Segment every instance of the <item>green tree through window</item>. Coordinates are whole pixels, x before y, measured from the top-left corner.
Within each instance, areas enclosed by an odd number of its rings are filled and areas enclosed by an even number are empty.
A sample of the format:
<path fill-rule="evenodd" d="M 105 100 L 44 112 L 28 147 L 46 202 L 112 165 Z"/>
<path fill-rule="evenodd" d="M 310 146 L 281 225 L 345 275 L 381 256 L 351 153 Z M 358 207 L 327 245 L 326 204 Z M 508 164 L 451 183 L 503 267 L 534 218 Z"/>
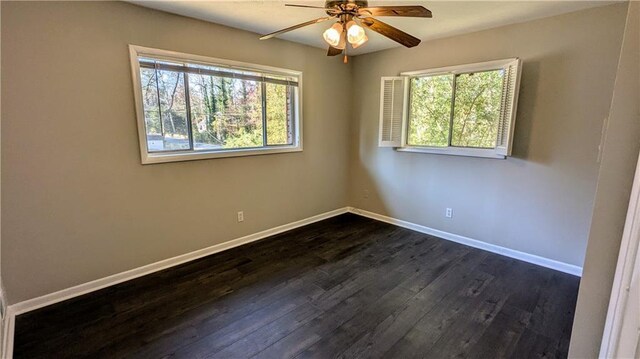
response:
<path fill-rule="evenodd" d="M 456 87 L 451 145 L 461 147 L 495 148 L 496 143 L 497 129 L 500 116 L 500 111 L 502 92 L 503 70 L 463 74 L 456 77 Z"/>
<path fill-rule="evenodd" d="M 288 145 L 293 145 L 292 97 L 292 87 L 286 84 L 196 73 L 162 70 L 157 68 L 141 67 L 140 73 L 147 140 L 149 152 L 185 150 L 209 150 Z M 181 70 L 187 68 L 178 66 Z"/>
<path fill-rule="evenodd" d="M 451 95 L 453 87 L 453 75 L 444 75 L 442 76 L 434 76 L 415 78 L 411 79 L 408 142 L 410 145 L 440 147 L 447 147 L 449 142 L 448 139 L 450 130 L 451 100 Z"/>
<path fill-rule="evenodd" d="M 495 148 L 501 106 L 504 75 L 504 70 L 495 70 L 471 73 L 436 75 L 410 78 L 409 114 L 408 121 L 407 144 L 411 146 Z"/>

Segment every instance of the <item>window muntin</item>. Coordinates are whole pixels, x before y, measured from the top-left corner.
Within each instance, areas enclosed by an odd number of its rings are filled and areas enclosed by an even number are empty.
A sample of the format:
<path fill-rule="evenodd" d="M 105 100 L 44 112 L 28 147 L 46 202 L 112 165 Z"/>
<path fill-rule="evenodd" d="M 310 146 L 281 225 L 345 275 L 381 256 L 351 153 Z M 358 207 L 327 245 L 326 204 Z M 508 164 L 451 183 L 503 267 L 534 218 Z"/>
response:
<path fill-rule="evenodd" d="M 504 74 L 504 69 L 497 69 L 475 72 L 423 75 L 410 78 L 409 107 L 407 146 L 444 148 L 451 147 L 492 149 L 496 147 L 496 139 L 499 126 Z"/>
<path fill-rule="evenodd" d="M 143 163 L 148 163 L 295 151 L 301 150 L 299 105 L 301 73 L 293 71 L 274 69 L 256 65 L 249 65 L 197 56 L 131 46 L 134 83 L 139 91 L 137 101 Z"/>

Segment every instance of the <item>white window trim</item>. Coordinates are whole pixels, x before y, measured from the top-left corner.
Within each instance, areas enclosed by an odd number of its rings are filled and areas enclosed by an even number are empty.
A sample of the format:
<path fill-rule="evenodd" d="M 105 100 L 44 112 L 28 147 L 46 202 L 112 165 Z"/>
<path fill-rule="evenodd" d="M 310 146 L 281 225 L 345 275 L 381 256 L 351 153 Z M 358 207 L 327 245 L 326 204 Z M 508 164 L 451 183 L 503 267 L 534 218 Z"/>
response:
<path fill-rule="evenodd" d="M 145 47 L 130 44 L 129 47 L 134 93 L 139 142 L 142 164 L 148 164 L 209 159 L 297 152 L 303 151 L 303 141 L 302 137 L 303 129 L 302 113 L 303 83 L 302 72 L 274 67 L 216 58 Z M 293 144 L 289 145 L 249 148 L 245 148 L 218 150 L 211 150 L 168 152 L 148 152 L 142 95 L 140 74 L 139 57 L 146 56 L 160 59 L 202 64 L 251 71 L 255 71 L 298 78 L 297 99 L 294 105 L 294 116 L 292 120 L 294 124 Z"/>
<path fill-rule="evenodd" d="M 399 152 L 420 153 L 447 155 L 451 155 L 473 157 L 477 157 L 499 159 L 506 159 L 506 156 L 502 155 L 496 153 L 495 149 L 491 148 L 478 148 L 456 147 L 449 147 L 445 148 L 431 147 L 406 146 L 397 148 L 395 150 Z"/>
<path fill-rule="evenodd" d="M 460 74 L 472 72 L 477 72 L 495 70 L 503 69 L 502 68 L 518 58 L 509 58 L 507 59 L 496 60 L 478 63 L 458 65 L 414 71 L 404 72 L 400 74 L 400 76 L 417 77 L 428 75 Z"/>
<path fill-rule="evenodd" d="M 506 159 L 507 156 L 496 152 L 496 148 L 480 148 L 458 147 L 453 146 L 444 148 L 440 147 L 434 147 L 409 145 L 407 141 L 409 110 L 409 93 L 407 90 L 404 110 L 404 114 L 401 146 L 394 149 L 399 152 L 419 153 L 477 157 L 497 159 Z M 412 78 L 424 76 L 429 76 L 449 74 L 461 74 L 465 73 L 487 71 L 504 69 L 506 66 L 514 61 L 519 61 L 518 57 L 477 63 L 460 65 L 405 72 L 400 73 L 400 77 L 405 78 L 407 82 Z M 521 62 L 516 79 L 516 92 L 514 102 L 514 117 L 517 104 L 521 71 Z M 514 119 L 511 119 L 511 131 L 513 131 L 514 123 Z"/>

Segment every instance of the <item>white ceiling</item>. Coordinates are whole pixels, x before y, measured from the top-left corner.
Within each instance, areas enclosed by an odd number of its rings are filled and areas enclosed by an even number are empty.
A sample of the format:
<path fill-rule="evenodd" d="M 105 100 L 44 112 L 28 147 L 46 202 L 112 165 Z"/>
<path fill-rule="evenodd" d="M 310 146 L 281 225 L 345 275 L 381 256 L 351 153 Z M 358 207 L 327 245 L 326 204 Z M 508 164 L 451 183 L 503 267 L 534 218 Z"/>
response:
<path fill-rule="evenodd" d="M 547 17 L 613 3 L 613 1 L 415 1 L 370 1 L 368 5 L 422 5 L 431 10 L 433 14 L 433 19 L 417 18 L 384 17 L 380 19 L 423 40 L 439 38 Z M 130 2 L 143 6 L 199 19 L 261 34 L 268 33 L 326 15 L 321 9 L 313 9 L 285 7 L 284 3 L 324 6 L 324 0 L 308 1 L 284 0 L 204 1 L 143 1 L 135 0 Z M 305 27 L 280 36 L 280 38 L 321 48 L 327 47 L 322 38 L 322 32 L 329 27 L 330 22 L 326 22 Z M 402 46 L 367 29 L 370 41 L 364 46 L 349 53 L 356 55 Z"/>

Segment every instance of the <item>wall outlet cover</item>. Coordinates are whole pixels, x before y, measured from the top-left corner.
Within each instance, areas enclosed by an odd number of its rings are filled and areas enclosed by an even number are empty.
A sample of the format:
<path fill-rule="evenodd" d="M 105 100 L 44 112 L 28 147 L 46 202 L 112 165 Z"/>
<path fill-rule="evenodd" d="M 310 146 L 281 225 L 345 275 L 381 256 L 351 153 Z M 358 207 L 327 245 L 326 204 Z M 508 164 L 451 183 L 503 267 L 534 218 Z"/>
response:
<path fill-rule="evenodd" d="M 446 208 L 445 216 L 448 218 L 452 218 L 453 213 L 452 208 Z"/>

